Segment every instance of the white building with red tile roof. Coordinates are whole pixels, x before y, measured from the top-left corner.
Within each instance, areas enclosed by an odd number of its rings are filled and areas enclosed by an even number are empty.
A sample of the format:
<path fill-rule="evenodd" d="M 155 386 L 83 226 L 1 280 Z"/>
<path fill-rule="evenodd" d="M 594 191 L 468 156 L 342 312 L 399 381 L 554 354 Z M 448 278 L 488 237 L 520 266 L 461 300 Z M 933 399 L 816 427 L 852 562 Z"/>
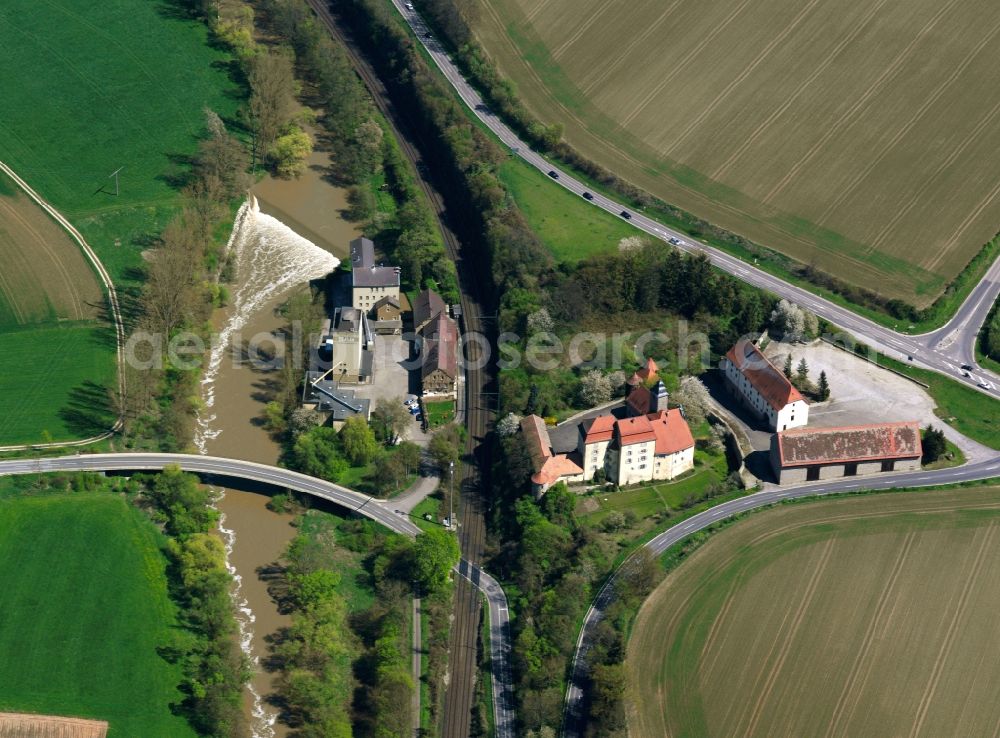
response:
<path fill-rule="evenodd" d="M 607 480 L 622 485 L 659 480 L 669 480 L 693 468 L 695 443 L 687 422 L 678 408 L 636 417 L 618 418 L 609 414 L 587 419 L 578 425 L 577 451 L 566 454 L 553 454 L 547 427 L 541 417 L 530 415 L 521 420 L 521 430 L 533 462 L 532 480 L 536 493 L 541 493 L 558 480 L 569 483 L 593 481 L 596 472 L 603 471 Z"/>
<path fill-rule="evenodd" d="M 740 339 L 721 361 L 720 366 L 732 391 L 740 398 L 744 405 L 768 423 L 772 430 L 781 431 L 808 425 L 808 405 L 801 394 L 784 374 L 774 366 L 752 342 L 746 339 Z"/>

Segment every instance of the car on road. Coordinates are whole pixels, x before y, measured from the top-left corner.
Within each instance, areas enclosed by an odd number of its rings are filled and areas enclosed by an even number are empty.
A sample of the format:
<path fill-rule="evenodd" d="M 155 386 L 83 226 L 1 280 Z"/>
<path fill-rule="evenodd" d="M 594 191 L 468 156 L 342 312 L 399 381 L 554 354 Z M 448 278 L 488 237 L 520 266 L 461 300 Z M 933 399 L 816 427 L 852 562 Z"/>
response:
<path fill-rule="evenodd" d="M 405 5 L 406 9 L 410 11 L 414 11 L 414 7 L 412 3 L 408 2 Z"/>
<path fill-rule="evenodd" d="M 489 112 L 488 108 L 485 104 L 481 103 L 480 103 L 475 105 L 475 110 L 479 112 Z"/>
<path fill-rule="evenodd" d="M 972 370 L 974 368 L 969 364 L 962 364 L 960 368 L 963 370 L 967 371 L 967 372 Z"/>
<path fill-rule="evenodd" d="M 582 193 L 582 197 L 588 201 L 592 201 L 594 198 L 593 194 L 588 191 L 586 191 Z"/>
<path fill-rule="evenodd" d="M 977 386 L 982 389 L 991 389 L 990 385 L 984 382 L 979 382 Z"/>
<path fill-rule="evenodd" d="M 971 377 L 971 376 L 970 372 L 966 371 L 964 371 L 963 374 L 963 376 L 967 378 Z"/>
<path fill-rule="evenodd" d="M 548 174 L 548 176 L 554 179 L 559 179 L 559 174 L 554 170 L 549 170 L 547 174 Z"/>
<path fill-rule="evenodd" d="M 667 239 L 669 243 L 675 245 L 680 245 L 681 242 L 679 238 L 675 237 L 671 237 Z"/>
<path fill-rule="evenodd" d="M 620 212 L 620 216 L 626 220 L 630 220 L 633 216 L 626 210 L 624 210 Z"/>
<path fill-rule="evenodd" d="M 432 33 L 429 31 L 428 31 L 424 33 L 424 38 L 427 39 L 431 39 L 432 37 Z"/>

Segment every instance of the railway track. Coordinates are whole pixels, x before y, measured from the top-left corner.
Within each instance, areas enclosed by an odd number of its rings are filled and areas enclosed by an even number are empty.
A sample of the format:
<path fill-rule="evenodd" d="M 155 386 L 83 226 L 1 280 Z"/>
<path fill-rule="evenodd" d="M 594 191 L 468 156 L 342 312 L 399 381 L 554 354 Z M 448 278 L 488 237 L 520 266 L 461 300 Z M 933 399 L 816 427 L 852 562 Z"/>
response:
<path fill-rule="evenodd" d="M 392 127 L 403 153 L 415 168 L 419 185 L 431 204 L 449 256 L 454 262 L 458 273 L 463 317 L 463 332 L 487 335 L 491 332 L 484 329 L 484 312 L 475 261 L 463 249 L 462 243 L 449 225 L 444 199 L 425 175 L 426 169 L 412 122 L 393 104 L 381 79 L 340 26 L 324 0 L 307 0 L 321 22 L 343 46 L 359 76 L 368 89 L 377 107 Z M 460 465 L 456 481 L 460 485 L 459 510 L 459 540 L 463 559 L 478 567 L 481 563 L 485 539 L 482 491 L 489 469 L 486 446 L 482 443 L 488 431 L 492 411 L 483 400 L 493 380 L 491 365 L 482 370 L 477 363 L 479 345 L 469 344 L 465 378 L 465 420 L 467 431 L 466 462 Z M 454 613 L 449 650 L 449 682 L 445 698 L 442 734 L 445 738 L 466 738 L 469 734 L 478 668 L 477 659 L 477 643 L 482 605 L 477 587 L 465 577 L 456 577 Z"/>

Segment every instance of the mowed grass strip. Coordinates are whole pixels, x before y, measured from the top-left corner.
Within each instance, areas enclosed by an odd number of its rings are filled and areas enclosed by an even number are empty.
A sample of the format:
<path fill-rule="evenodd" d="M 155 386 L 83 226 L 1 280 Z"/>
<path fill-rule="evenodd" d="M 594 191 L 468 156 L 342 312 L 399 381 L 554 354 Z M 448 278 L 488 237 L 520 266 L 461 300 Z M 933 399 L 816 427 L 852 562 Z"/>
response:
<path fill-rule="evenodd" d="M 628 647 L 627 672 L 635 699 L 629 715 L 630 734 L 638 738 L 672 736 L 992 735 L 1000 721 L 1000 706 L 994 698 L 1000 663 L 986 656 L 1000 648 L 994 613 L 1000 600 L 1000 572 L 994 564 L 1000 552 L 1000 489 L 994 487 L 845 498 L 777 508 L 757 514 L 713 536 L 659 586 L 640 610 Z"/>
<path fill-rule="evenodd" d="M 0 446 L 47 441 L 46 434 L 56 441 L 87 437 L 108 430 L 114 422 L 113 414 L 107 411 L 107 389 L 114 384 L 116 357 L 109 329 L 93 323 L 87 322 L 58 326 L 44 326 L 19 330 L 0 331 L 0 429 Z"/>
<path fill-rule="evenodd" d="M 183 718 L 173 714 L 170 705 L 183 699 L 176 687 L 181 678 L 180 667 L 168 664 L 156 651 L 175 639 L 176 617 L 168 597 L 161 537 L 151 523 L 122 499 L 108 495 L 62 494 L 54 496 L 0 500 L 0 684 L 0 710 L 82 717 L 109 721 L 109 738 L 133 738 L 137 736 L 169 736 L 179 738 L 196 735 Z"/>
<path fill-rule="evenodd" d="M 696 1 L 609 3 L 598 0 L 487 0 L 476 20 L 476 33 L 530 108 L 543 122 L 564 124 L 566 140 L 590 158 L 658 196 L 712 222 L 882 294 L 927 306 L 995 233 L 1000 222 L 1000 188 L 994 177 L 1000 145 L 1000 94 L 987 80 L 1000 59 L 1000 8 L 990 2 L 863 0 L 706 3 Z"/>
<path fill-rule="evenodd" d="M 573 263 L 597 253 L 615 252 L 622 238 L 646 235 L 616 217 L 592 205 L 573 193 L 552 184 L 547 177 L 520 160 L 512 158 L 502 164 L 499 173 L 502 180 L 532 228 L 557 260 Z"/>
<path fill-rule="evenodd" d="M 139 252 L 166 222 L 176 205 L 178 179 L 184 175 L 204 125 L 203 108 L 210 107 L 232 122 L 243 93 L 228 79 L 229 55 L 209 45 L 205 25 L 186 16 L 179 3 L 115 0 L 97 3 L 80 0 L 8 0 L 0 5 L 0 64 L 6 71 L 4 93 L 0 98 L 0 158 L 81 229 L 117 282 L 123 281 L 128 269 L 140 264 Z M 119 195 L 109 175 L 121 167 Z"/>

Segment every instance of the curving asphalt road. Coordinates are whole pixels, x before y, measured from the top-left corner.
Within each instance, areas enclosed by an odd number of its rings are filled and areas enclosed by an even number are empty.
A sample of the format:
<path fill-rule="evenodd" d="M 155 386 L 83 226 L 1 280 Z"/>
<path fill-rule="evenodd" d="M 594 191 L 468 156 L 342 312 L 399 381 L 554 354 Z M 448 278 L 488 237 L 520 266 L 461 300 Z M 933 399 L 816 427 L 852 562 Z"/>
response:
<path fill-rule="evenodd" d="M 158 453 L 102 453 L 31 459 L 27 458 L 0 461 L 0 475 L 25 474 L 64 471 L 160 471 L 170 465 L 175 465 L 188 472 L 234 477 L 279 486 L 324 499 L 370 518 L 398 533 L 412 537 L 421 531 L 408 517 L 397 514 L 389 507 L 390 503 L 320 479 L 289 470 L 248 461 L 201 455 Z"/>
<path fill-rule="evenodd" d="M 110 471 L 160 471 L 173 464 L 187 472 L 234 477 L 283 487 L 326 500 L 368 517 L 400 534 L 413 537 L 421 531 L 405 513 L 398 513 L 391 507 L 391 501 L 382 500 L 330 482 L 289 470 L 249 461 L 193 454 L 151 453 L 104 453 L 100 454 L 81 454 L 44 458 L 24 458 L 0 460 L 0 476 L 75 471 L 105 472 Z M 497 738 L 514 738 L 513 690 L 510 667 L 510 632 L 507 599 L 499 583 L 473 563 L 463 559 L 453 569 L 487 597 L 490 617 L 493 704 Z"/>
<path fill-rule="evenodd" d="M 617 216 L 623 211 L 631 213 L 630 223 L 647 234 L 665 241 L 676 240 L 676 246 L 686 252 L 704 252 L 715 266 L 747 283 L 793 301 L 890 356 L 915 363 L 944 374 L 996 398 L 1000 398 L 1000 377 L 980 367 L 975 360 L 975 342 L 982 324 L 1000 293 L 1000 258 L 993 264 L 950 321 L 940 329 L 920 335 L 910 335 L 886 328 L 843 307 L 772 275 L 738 258 L 692 238 L 686 234 L 668 227 L 589 187 L 547 160 L 516 135 L 499 117 L 489 110 L 479 94 L 466 79 L 418 14 L 406 8 L 403 0 L 393 0 L 395 7 L 411 27 L 430 56 L 470 110 L 516 155 L 543 173 L 554 172 L 559 176 L 552 181 L 579 196 L 591 191 L 591 204 Z M 961 368 L 962 363 L 973 367 L 967 378 Z"/>
<path fill-rule="evenodd" d="M 844 478 L 827 482 L 810 483 L 794 487 L 770 487 L 762 491 L 722 503 L 699 513 L 666 530 L 649 541 L 644 547 L 657 556 L 693 533 L 703 530 L 727 518 L 787 500 L 816 496 L 893 488 L 922 487 L 977 481 L 1000 477 L 1000 454 L 987 460 L 950 469 L 889 474 L 881 476 Z M 627 559 L 606 581 L 586 614 L 577 642 L 566 699 L 563 730 L 563 738 L 576 738 L 583 735 L 583 698 L 588 669 L 587 658 L 593 633 L 615 595 L 615 583 L 635 560 Z"/>

